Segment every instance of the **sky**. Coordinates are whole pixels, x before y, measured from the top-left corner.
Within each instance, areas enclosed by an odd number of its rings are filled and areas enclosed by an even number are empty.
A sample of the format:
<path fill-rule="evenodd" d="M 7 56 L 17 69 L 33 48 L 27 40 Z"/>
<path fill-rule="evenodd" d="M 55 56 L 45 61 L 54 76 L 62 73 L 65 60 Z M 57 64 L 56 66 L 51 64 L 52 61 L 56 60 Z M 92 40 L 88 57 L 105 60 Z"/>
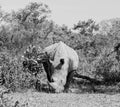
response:
<path fill-rule="evenodd" d="M 74 24 L 78 24 L 76 23 L 81 20 L 83 21 L 91 18 L 97 22 L 99 22 L 103 20 L 114 18 L 120 18 L 120 12 L 119 14 L 120 8 L 120 0 L 0 0 L 0 4 L 3 10 L 6 11 L 10 12 L 12 10 L 18 11 L 16 10 L 23 8 L 31 2 L 41 2 L 48 5 L 51 11 L 52 11 L 51 16 L 50 18 L 57 24 L 61 25 L 64 24 L 68 26 L 69 27 L 73 27 Z"/>

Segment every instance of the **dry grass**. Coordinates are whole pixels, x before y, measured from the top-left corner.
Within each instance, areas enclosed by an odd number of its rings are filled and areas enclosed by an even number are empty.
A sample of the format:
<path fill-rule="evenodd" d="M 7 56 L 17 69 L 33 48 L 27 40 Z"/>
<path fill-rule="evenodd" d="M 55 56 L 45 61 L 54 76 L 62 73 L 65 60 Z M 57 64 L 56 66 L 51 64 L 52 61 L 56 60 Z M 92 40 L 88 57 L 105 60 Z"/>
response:
<path fill-rule="evenodd" d="M 120 94 L 112 94 L 114 95 L 106 94 L 91 94 L 87 93 L 83 94 L 67 93 L 61 93 L 57 94 L 49 93 L 37 92 L 30 90 L 26 91 L 28 92 L 20 93 L 17 92 L 15 93 L 4 94 L 2 99 L 2 103 L 4 103 L 4 106 L 7 107 L 120 107 Z M 2 107 L 1 105 L 0 107 Z"/>

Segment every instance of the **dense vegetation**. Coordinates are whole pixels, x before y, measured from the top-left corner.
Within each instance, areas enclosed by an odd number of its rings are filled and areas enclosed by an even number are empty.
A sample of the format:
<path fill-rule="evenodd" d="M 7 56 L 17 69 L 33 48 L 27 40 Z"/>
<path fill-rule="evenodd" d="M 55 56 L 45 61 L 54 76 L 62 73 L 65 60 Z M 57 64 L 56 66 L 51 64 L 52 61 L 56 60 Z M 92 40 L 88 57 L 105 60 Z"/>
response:
<path fill-rule="evenodd" d="M 35 84 L 41 84 L 46 82 L 46 75 L 43 69 L 41 69 L 43 65 L 39 65 L 40 67 L 39 71 L 37 75 L 33 75 L 28 69 L 23 68 L 22 64 L 24 60 L 22 56 L 25 56 L 25 51 L 30 47 L 36 47 L 36 52 L 33 56 L 37 55 L 38 50 L 40 51 L 47 46 L 56 42 L 61 41 L 65 42 L 66 44 L 75 49 L 78 53 L 80 62 L 78 71 L 76 72 L 80 75 L 91 78 L 98 81 L 102 82 L 102 84 L 114 84 L 120 82 L 120 45 L 120 18 L 115 19 L 105 20 L 97 24 L 94 20 L 90 19 L 86 21 L 82 21 L 80 20 L 77 24 L 73 25 L 73 28 L 68 28 L 66 25 L 60 26 L 56 24 L 52 20 L 48 20 L 50 16 L 51 11 L 47 5 L 40 3 L 29 3 L 25 8 L 18 11 L 13 11 L 10 13 L 5 12 L 0 8 L 0 45 L 0 83 L 6 87 L 14 91 L 21 89 L 29 88 L 34 87 L 38 89 Z"/>

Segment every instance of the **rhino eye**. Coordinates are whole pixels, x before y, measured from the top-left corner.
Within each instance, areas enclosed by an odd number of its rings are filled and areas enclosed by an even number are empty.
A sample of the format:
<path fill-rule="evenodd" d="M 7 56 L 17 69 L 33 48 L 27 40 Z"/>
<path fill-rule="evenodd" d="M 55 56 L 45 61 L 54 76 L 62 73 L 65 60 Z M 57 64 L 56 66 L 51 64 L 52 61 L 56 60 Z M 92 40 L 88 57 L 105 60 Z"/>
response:
<path fill-rule="evenodd" d="M 64 59 L 60 59 L 60 62 L 63 66 L 64 62 Z"/>

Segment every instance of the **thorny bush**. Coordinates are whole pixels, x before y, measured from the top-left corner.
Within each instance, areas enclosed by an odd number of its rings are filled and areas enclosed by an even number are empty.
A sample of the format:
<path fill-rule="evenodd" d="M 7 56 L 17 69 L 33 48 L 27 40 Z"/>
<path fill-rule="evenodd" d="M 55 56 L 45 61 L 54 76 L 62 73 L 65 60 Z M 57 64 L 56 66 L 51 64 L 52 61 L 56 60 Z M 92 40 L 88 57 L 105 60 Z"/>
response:
<path fill-rule="evenodd" d="M 7 52 L 1 52 L 0 55 L 0 84 L 3 85 L 12 91 L 17 91 L 18 89 L 18 91 L 22 89 L 27 89 L 32 87 L 33 88 L 37 86 L 35 86 L 36 84 L 36 80 L 37 82 L 37 83 L 41 84 L 41 83 L 40 79 L 44 79 L 41 77 L 45 77 L 45 73 L 40 74 L 42 73 L 41 72 L 45 69 L 43 69 L 42 64 L 32 63 L 34 62 L 30 59 L 34 59 L 35 61 L 36 54 L 37 54 L 34 49 L 36 48 L 33 48 L 32 52 L 35 54 L 31 54 L 31 53 L 27 51 L 28 53 L 26 54 L 25 52 L 24 57 L 22 55 L 18 56 L 14 56 L 10 54 Z M 27 63 L 30 63 L 27 65 L 31 67 L 30 68 L 29 70 L 27 67 L 23 67 L 23 63 L 27 57 L 26 55 L 29 54 L 28 56 L 32 55 L 30 56 L 33 58 L 29 58 Z M 32 65 L 29 65 L 30 64 Z"/>

